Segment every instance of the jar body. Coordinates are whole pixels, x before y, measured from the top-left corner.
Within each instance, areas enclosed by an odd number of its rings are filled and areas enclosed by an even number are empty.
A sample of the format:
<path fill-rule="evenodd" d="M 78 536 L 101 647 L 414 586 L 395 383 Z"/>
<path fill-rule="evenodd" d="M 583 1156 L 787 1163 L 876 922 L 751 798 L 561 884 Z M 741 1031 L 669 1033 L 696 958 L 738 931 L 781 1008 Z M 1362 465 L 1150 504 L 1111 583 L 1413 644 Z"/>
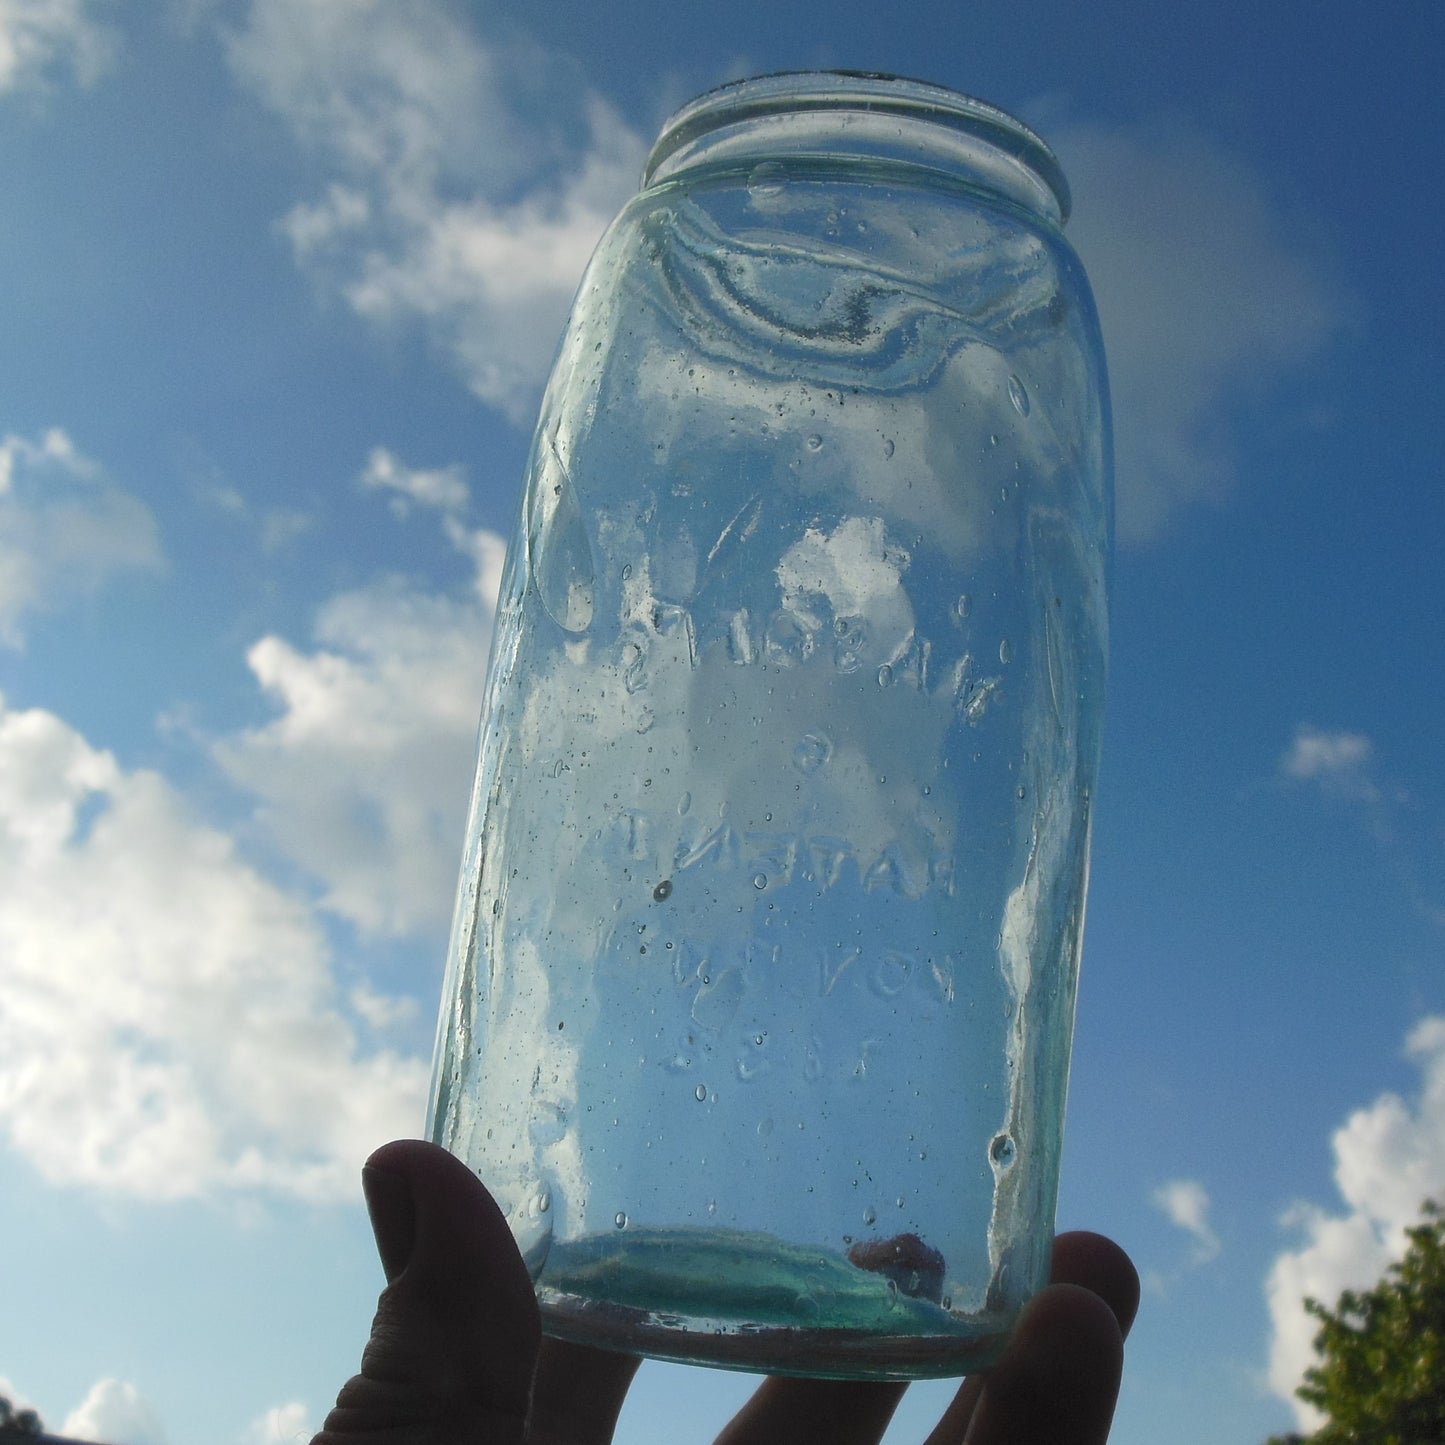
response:
<path fill-rule="evenodd" d="M 545 399 L 503 586 L 437 1052 L 430 1132 L 477 1170 L 506 1212 L 536 1281 L 547 1332 L 613 1349 L 774 1372 L 890 1378 L 959 1374 L 987 1362 L 1049 1267 L 1105 668 L 1110 469 L 1102 358 L 1088 287 L 1056 223 L 962 170 L 789 147 L 785 135 L 694 157 L 635 196 L 603 240 L 583 282 Z"/>

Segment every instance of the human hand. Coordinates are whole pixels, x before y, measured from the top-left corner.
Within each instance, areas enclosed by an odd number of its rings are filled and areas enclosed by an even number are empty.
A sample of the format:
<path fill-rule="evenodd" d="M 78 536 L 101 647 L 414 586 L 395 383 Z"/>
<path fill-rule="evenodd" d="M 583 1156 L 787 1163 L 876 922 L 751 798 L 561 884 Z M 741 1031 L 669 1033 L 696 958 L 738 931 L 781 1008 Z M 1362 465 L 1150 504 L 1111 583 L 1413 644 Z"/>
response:
<path fill-rule="evenodd" d="M 387 1281 L 358 1374 L 346 1384 L 313 1445 L 608 1445 L 638 1359 L 542 1338 L 534 1292 L 505 1220 L 474 1174 L 440 1147 L 418 1141 L 397 1141 L 373 1153 L 363 1173 L 363 1185 Z M 1028 1304 L 1002 1357 L 990 1371 L 967 1379 L 924 1445 L 1101 1445 L 1107 1438 L 1121 1373 L 1123 1342 L 1138 1304 L 1138 1277 L 1123 1250 L 1097 1234 L 1073 1233 L 1056 1240 L 1052 1283 Z M 716 1440 L 719 1445 L 877 1445 L 905 1388 L 902 1384 L 773 1378 L 766 1381 Z"/>

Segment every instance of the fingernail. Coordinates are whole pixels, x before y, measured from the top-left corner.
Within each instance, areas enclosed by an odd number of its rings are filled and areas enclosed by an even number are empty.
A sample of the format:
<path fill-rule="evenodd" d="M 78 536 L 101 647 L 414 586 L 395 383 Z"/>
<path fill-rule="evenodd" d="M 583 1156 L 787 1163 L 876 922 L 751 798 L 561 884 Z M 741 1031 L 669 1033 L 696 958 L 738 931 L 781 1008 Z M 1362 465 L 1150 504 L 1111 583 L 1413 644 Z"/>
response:
<path fill-rule="evenodd" d="M 404 1176 L 366 1165 L 362 1171 L 362 1187 L 385 1276 L 389 1285 L 405 1269 L 412 1251 L 415 1235 L 415 1213 L 410 1183 Z"/>

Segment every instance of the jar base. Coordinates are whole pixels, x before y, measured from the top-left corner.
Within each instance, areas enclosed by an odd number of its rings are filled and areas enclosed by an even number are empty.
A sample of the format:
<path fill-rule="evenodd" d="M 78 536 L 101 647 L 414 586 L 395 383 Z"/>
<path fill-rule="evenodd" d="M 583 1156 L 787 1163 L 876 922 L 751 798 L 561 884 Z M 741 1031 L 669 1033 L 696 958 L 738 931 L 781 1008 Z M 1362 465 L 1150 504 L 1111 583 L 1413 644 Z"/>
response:
<path fill-rule="evenodd" d="M 894 1380 L 957 1377 L 988 1366 L 1002 1350 L 1016 1313 L 1010 1310 L 956 1311 L 927 1296 L 941 1281 L 860 1267 L 843 1254 L 787 1243 L 769 1235 L 706 1229 L 644 1229 L 553 1244 L 537 1286 L 546 1334 L 608 1350 L 733 1370 L 823 1378 Z"/>

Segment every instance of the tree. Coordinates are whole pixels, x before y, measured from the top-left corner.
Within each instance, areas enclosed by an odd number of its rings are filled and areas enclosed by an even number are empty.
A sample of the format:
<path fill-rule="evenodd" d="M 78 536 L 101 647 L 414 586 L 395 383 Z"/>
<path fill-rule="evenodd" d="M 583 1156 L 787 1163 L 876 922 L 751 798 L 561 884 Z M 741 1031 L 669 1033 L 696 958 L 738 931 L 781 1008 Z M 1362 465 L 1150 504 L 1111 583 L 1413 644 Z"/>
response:
<path fill-rule="evenodd" d="M 1313 1345 L 1320 1361 L 1308 1370 L 1297 1396 L 1328 1416 L 1327 1423 L 1311 1436 L 1274 1437 L 1268 1445 L 1438 1445 L 1445 1440 L 1445 1208 L 1427 1201 L 1421 1223 L 1409 1230 L 1406 1253 L 1370 1291 L 1345 1291 L 1332 1311 L 1313 1298 L 1306 1301 L 1306 1310 L 1321 1323 Z"/>
<path fill-rule="evenodd" d="M 10 1400 L 0 1395 L 0 1441 L 20 1441 L 39 1436 L 43 1433 L 43 1427 L 39 1417 L 35 1411 L 29 1409 L 15 1410 Z"/>

